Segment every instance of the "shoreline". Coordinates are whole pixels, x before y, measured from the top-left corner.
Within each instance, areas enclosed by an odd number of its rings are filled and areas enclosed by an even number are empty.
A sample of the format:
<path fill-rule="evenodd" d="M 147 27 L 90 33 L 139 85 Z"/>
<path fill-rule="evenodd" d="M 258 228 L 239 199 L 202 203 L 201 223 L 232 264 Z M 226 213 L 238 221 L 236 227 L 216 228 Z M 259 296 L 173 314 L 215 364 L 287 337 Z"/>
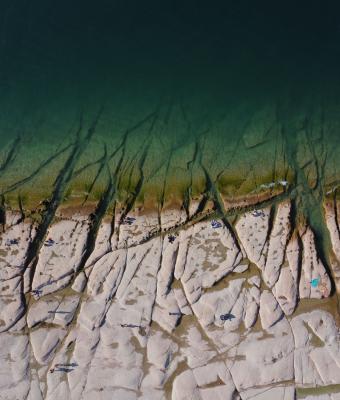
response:
<path fill-rule="evenodd" d="M 293 362 L 294 357 L 303 356 L 309 363 L 319 351 L 324 357 L 316 360 L 318 369 L 325 369 L 332 360 L 333 338 L 340 335 L 339 314 L 340 276 L 337 269 L 340 263 L 339 225 L 336 211 L 340 205 L 332 200 L 324 202 L 324 221 L 331 236 L 333 262 L 330 273 L 321 259 L 317 238 L 306 220 L 295 224 L 291 201 L 277 194 L 273 198 L 267 191 L 266 196 L 248 198 L 247 209 L 229 209 L 229 218 L 212 215 L 213 201 L 206 202 L 202 214 L 197 213 L 199 199 L 191 204 L 189 219 L 179 203 L 164 204 L 163 210 L 147 209 L 132 209 L 127 215 L 118 205 L 113 215 L 103 214 L 97 226 L 92 208 L 66 207 L 59 208 L 43 237 L 38 236 L 39 222 L 28 218 L 20 221 L 20 213 L 8 211 L 8 224 L 1 236 L 2 288 L 7 301 L 1 311 L 0 339 L 9 338 L 11 347 L 16 348 L 18 337 L 24 337 L 31 352 L 32 361 L 26 360 L 28 368 L 39 370 L 39 380 L 49 394 L 57 384 L 61 393 L 68 393 L 62 382 L 78 374 L 93 379 L 85 390 L 99 392 L 104 387 L 115 392 L 118 381 L 112 384 L 106 375 L 115 376 L 122 369 L 126 375 L 126 390 L 149 396 L 148 390 L 156 391 L 169 399 L 180 393 L 190 394 L 192 390 L 231 390 L 243 397 L 264 389 L 274 398 L 289 391 L 291 400 L 297 394 L 332 393 L 340 384 L 328 371 L 312 390 L 314 372 L 306 372 L 304 367 Z M 131 365 L 149 386 L 141 386 L 131 374 Z M 24 263 L 36 239 L 35 256 L 29 264 Z M 212 376 L 230 376 L 221 383 Z M 157 376 L 162 376 L 162 383 L 158 383 Z M 29 381 L 25 374 L 21 381 Z M 263 373 L 258 375 L 259 364 Z M 103 362 L 106 368 L 98 368 Z"/>

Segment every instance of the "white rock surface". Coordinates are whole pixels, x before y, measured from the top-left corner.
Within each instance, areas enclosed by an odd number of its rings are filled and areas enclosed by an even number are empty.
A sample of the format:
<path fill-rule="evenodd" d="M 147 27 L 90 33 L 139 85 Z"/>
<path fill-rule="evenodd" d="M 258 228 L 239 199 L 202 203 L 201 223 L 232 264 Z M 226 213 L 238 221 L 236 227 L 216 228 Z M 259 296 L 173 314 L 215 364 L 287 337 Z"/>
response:
<path fill-rule="evenodd" d="M 194 368 L 202 366 L 207 364 L 211 359 L 217 355 L 217 352 L 207 340 L 203 336 L 200 330 L 195 326 L 190 326 L 186 334 L 185 339 L 187 346 L 182 346 L 182 352 L 185 356 L 189 367 Z"/>
<path fill-rule="evenodd" d="M 286 202 L 279 204 L 270 234 L 268 250 L 265 266 L 263 272 L 263 278 L 268 287 L 272 288 L 279 278 L 280 274 L 280 269 L 284 261 L 287 243 L 290 232 L 290 202 Z"/>
<path fill-rule="evenodd" d="M 287 246 L 286 253 L 286 263 L 281 268 L 279 278 L 272 291 L 281 308 L 286 315 L 291 315 L 293 312 L 296 306 L 298 298 L 298 288 L 299 266 L 300 248 L 297 235 L 295 232 L 292 236 Z"/>
<path fill-rule="evenodd" d="M 335 260 L 332 260 L 331 265 L 333 271 L 333 275 L 336 287 L 338 293 L 340 293 L 340 239 L 339 222 L 336 217 L 339 216 L 338 210 L 339 206 L 333 201 L 326 201 L 324 206 L 325 210 L 325 219 L 330 235 L 331 242 L 333 251 L 335 256 Z"/>
<path fill-rule="evenodd" d="M 226 324 L 232 321 L 221 321 L 220 315 L 231 313 L 234 306 L 241 292 L 243 283 L 244 283 L 245 279 L 241 278 L 239 279 L 235 279 L 230 281 L 228 286 L 221 290 L 208 292 L 202 295 L 200 299 L 194 304 L 192 306 L 194 313 L 203 327 L 213 324 L 219 327 L 223 326 L 224 322 Z"/>
<path fill-rule="evenodd" d="M 203 220 L 190 226 L 182 226 L 186 218 L 185 211 L 162 211 L 159 220 L 157 214 L 140 215 L 136 210 L 128 215 L 134 219 L 119 225 L 121 213 L 116 212 L 114 233 L 108 218 L 99 227 L 94 250 L 80 271 L 79 264 L 83 256 L 89 227 L 87 218 L 59 219 L 49 228 L 47 237 L 54 240 L 41 247 L 31 293 L 28 293 L 30 269 L 23 271 L 26 252 L 35 232 L 29 221 L 21 222 L 17 215 L 12 215 L 0 240 L 0 399 L 59 400 L 92 400 L 96 399 L 119 400 L 218 399 L 295 400 L 295 388 L 308 388 L 318 385 L 325 395 L 308 397 L 339 400 L 335 391 L 340 383 L 340 332 L 335 307 L 334 297 L 328 298 L 330 291 L 330 279 L 316 249 L 314 234 L 307 225 L 290 232 L 290 203 L 277 204 L 275 216 L 271 216 L 269 208 L 248 212 L 237 219 L 234 236 L 223 224 L 214 228 L 211 221 Z M 334 205 L 324 210 L 333 245 L 332 266 L 338 264 L 337 235 Z M 321 278 L 316 288 L 312 288 L 311 279 Z"/>
<path fill-rule="evenodd" d="M 30 242 L 33 238 L 35 234 L 35 229 L 29 221 L 27 222 L 22 222 L 16 225 L 13 225 L 7 228 L 0 236 L 0 247 L 1 251 L 0 264 L 0 281 L 1 289 L 6 283 L 6 282 L 15 277 L 22 271 L 23 264 L 25 260 L 26 253 Z"/>
<path fill-rule="evenodd" d="M 241 392 L 241 396 L 242 400 L 248 400 L 252 399 L 257 400 L 272 400 L 276 399 L 281 400 L 295 400 L 295 387 L 292 385 L 278 385 L 274 387 L 265 387 L 257 389 L 251 389 Z"/>
<path fill-rule="evenodd" d="M 314 235 L 311 229 L 308 227 L 300 233 L 301 239 L 303 246 L 303 252 L 302 267 L 299 288 L 299 294 L 300 298 L 314 298 L 318 299 L 330 296 L 331 284 L 329 277 L 321 260 L 319 259 L 315 245 L 315 240 Z M 314 279 L 320 280 L 316 287 L 311 284 Z"/>
<path fill-rule="evenodd" d="M 242 258 L 242 254 L 232 235 L 225 226 L 214 229 L 209 222 L 204 222 L 195 224 L 191 238 L 186 259 L 185 269 L 181 279 L 185 292 L 186 296 L 191 304 L 195 303 L 200 297 L 204 288 L 209 288 L 233 271 L 234 268 L 238 265 Z"/>
<path fill-rule="evenodd" d="M 65 329 L 59 328 L 49 328 L 51 329 L 43 328 L 39 328 L 30 332 L 30 341 L 36 361 L 40 364 L 48 364 L 52 360 L 57 347 L 67 333 Z"/>
<path fill-rule="evenodd" d="M 249 260 L 258 266 L 262 271 L 265 269 L 266 259 L 266 255 L 268 247 L 267 236 L 269 225 L 270 208 L 266 208 L 262 210 L 256 210 L 242 215 L 238 220 L 235 226 L 238 235 Z"/>
<path fill-rule="evenodd" d="M 63 220 L 55 223 L 49 230 L 47 236 L 47 240 L 44 244 L 41 249 L 32 284 L 32 290 L 36 298 L 46 294 L 52 293 L 67 286 L 71 279 L 73 273 L 77 270 L 81 260 L 82 255 L 84 251 L 87 238 L 88 228 L 88 224 L 86 219 L 81 219 L 77 220 Z M 49 244 L 47 241 L 50 239 L 55 242 Z"/>
<path fill-rule="evenodd" d="M 262 328 L 266 330 L 274 325 L 282 318 L 283 314 L 281 308 L 272 293 L 265 289 L 261 294 L 260 301 L 260 312 L 259 310 L 260 315 Z"/>
<path fill-rule="evenodd" d="M 329 230 L 332 246 L 334 253 L 338 260 L 339 262 L 340 260 L 340 240 L 339 223 L 336 218 L 336 209 L 335 211 L 336 203 L 335 205 L 333 201 L 327 201 L 324 206 L 325 212 L 325 219 L 327 226 Z"/>
<path fill-rule="evenodd" d="M 334 319 L 330 313 L 320 310 L 316 310 L 309 313 L 302 314 L 297 316 L 292 319 L 291 324 L 295 340 L 295 352 L 294 356 L 295 362 L 295 380 L 297 384 L 302 386 L 309 385 L 327 385 L 340 383 L 340 344 L 340 330 L 336 325 Z"/>
<path fill-rule="evenodd" d="M 111 239 L 113 235 L 111 222 L 107 221 L 103 221 L 100 226 L 97 235 L 93 252 L 88 259 L 85 264 L 85 270 L 89 269 L 102 257 L 109 252 L 113 250 L 113 245 L 112 247 Z"/>
<path fill-rule="evenodd" d="M 27 325 L 30 329 L 41 322 L 58 325 L 65 327 L 72 321 L 73 317 L 78 305 L 79 301 L 79 296 L 74 295 L 64 297 L 59 295 L 51 296 L 47 296 L 35 302 L 31 305 L 27 314 Z"/>
<path fill-rule="evenodd" d="M 29 368 L 30 370 L 29 357 L 29 342 L 26 334 L 19 334 L 1 333 L 0 338 L 0 398 L 5 400 L 14 399 L 24 399 L 28 394 L 30 389 Z"/>
<path fill-rule="evenodd" d="M 266 332 L 250 332 L 239 344 L 228 351 L 227 365 L 237 389 L 240 392 L 250 388 L 254 388 L 292 380 L 294 376 L 294 340 L 289 323 L 285 318 L 282 319 Z"/>
<path fill-rule="evenodd" d="M 183 372 L 175 378 L 172 395 L 172 400 L 191 399 L 208 400 L 212 398 L 220 400 L 227 400 L 240 399 L 235 393 L 235 387 L 228 371 L 224 363 L 220 362 L 212 363 L 209 366 L 199 367 L 193 370 L 188 370 Z M 217 383 L 221 380 L 221 384 Z M 216 382 L 216 386 L 212 385 Z"/>
<path fill-rule="evenodd" d="M 193 227 L 190 228 L 185 230 L 181 230 L 179 236 L 178 240 L 179 244 L 178 248 L 177 259 L 176 259 L 174 275 L 177 280 L 181 279 L 182 276 L 184 272 L 185 266 L 187 262 L 187 256 L 188 254 L 191 237 L 194 231 Z"/>
<path fill-rule="evenodd" d="M 246 290 L 246 305 L 244 315 L 244 326 L 248 329 L 252 327 L 256 322 L 258 314 L 260 302 L 260 291 L 258 287 L 256 286 L 252 286 L 252 287 Z"/>
<path fill-rule="evenodd" d="M 111 244 L 112 248 L 118 247 L 119 248 L 129 247 L 134 246 L 140 243 L 147 238 L 152 234 L 160 231 L 160 228 L 157 213 L 151 213 L 143 215 L 138 215 L 133 213 L 129 213 L 128 217 L 135 218 L 131 225 L 124 223 L 119 225 L 119 238 L 117 238 L 117 233 L 114 234 L 111 239 Z M 117 226 L 119 222 L 119 217 L 117 214 L 116 221 Z"/>
<path fill-rule="evenodd" d="M 25 311 L 23 302 L 24 284 L 23 274 L 26 255 L 29 245 L 35 234 L 35 228 L 29 221 L 25 221 L 18 223 L 18 214 L 7 213 L 6 219 L 8 223 L 4 231 L 0 236 L 0 332 L 6 331 L 14 326 L 20 319 L 23 315 Z"/>

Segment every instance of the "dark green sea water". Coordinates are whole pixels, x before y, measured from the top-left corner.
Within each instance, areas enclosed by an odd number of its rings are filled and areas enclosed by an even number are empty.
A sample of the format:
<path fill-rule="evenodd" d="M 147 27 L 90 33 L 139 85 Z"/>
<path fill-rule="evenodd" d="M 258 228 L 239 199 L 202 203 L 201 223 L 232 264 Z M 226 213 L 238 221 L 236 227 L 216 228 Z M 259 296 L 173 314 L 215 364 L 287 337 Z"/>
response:
<path fill-rule="evenodd" d="M 226 194 L 251 192 L 262 184 L 285 179 L 297 182 L 297 170 L 302 170 L 308 184 L 327 186 L 327 190 L 336 187 L 339 176 L 339 87 L 340 25 L 336 6 L 330 2 L 288 3 L 213 1 L 102 1 L 2 0 L 0 18 L 0 123 L 1 152 L 0 185 L 2 194 L 8 202 L 18 198 L 48 198 L 75 145 L 83 141 L 83 150 L 77 154 L 77 162 L 65 188 L 65 197 L 82 198 L 90 191 L 93 198 L 100 198 L 112 174 L 122 196 L 136 187 L 142 173 L 142 191 L 149 191 L 183 194 L 192 183 L 191 196 L 206 190 L 206 172 L 219 189 Z M 102 109 L 93 135 L 85 135 Z M 78 143 L 76 139 L 81 118 L 83 128 Z M 119 147 L 126 131 L 127 135 L 123 147 Z M 120 151 L 124 152 L 119 170 Z"/>

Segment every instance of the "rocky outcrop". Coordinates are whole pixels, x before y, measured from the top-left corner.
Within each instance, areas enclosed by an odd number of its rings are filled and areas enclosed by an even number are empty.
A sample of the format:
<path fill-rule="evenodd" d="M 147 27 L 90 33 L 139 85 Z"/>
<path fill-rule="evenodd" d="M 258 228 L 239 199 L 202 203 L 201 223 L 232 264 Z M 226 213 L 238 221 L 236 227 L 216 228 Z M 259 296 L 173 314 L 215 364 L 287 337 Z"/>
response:
<path fill-rule="evenodd" d="M 58 218 L 48 229 L 33 264 L 25 265 L 29 245 L 35 237 L 35 223 L 27 219 L 21 220 L 10 213 L 7 219 L 12 221 L 1 235 L 0 308 L 1 398 L 8 399 L 133 399 L 145 400 L 182 399 L 295 399 L 296 388 L 303 390 L 317 385 L 329 390 L 328 399 L 335 400 L 334 388 L 340 387 L 340 337 L 337 312 L 324 311 L 333 307 L 334 297 L 330 297 L 332 278 L 319 251 L 311 226 L 292 226 L 291 203 L 284 201 L 274 206 L 241 213 L 232 225 L 224 218 L 212 220 L 208 218 L 192 224 L 183 212 L 142 215 L 133 212 L 122 219 L 120 213 L 103 220 L 92 239 L 94 246 L 90 255 L 86 250 L 93 228 L 91 217 Z M 330 234 L 333 252 L 332 263 L 338 262 L 338 230 L 334 208 L 325 205 L 325 218 Z"/>

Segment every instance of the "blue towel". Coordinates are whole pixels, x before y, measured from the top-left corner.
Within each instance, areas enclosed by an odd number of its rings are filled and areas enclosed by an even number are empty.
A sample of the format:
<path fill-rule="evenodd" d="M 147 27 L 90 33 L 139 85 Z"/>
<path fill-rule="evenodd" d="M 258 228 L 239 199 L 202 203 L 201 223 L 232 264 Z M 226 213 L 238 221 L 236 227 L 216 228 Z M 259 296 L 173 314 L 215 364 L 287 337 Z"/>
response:
<path fill-rule="evenodd" d="M 310 283 L 311 283 L 311 286 L 315 288 L 316 287 L 318 286 L 320 279 L 321 278 L 314 278 L 316 279 L 312 279 Z"/>

